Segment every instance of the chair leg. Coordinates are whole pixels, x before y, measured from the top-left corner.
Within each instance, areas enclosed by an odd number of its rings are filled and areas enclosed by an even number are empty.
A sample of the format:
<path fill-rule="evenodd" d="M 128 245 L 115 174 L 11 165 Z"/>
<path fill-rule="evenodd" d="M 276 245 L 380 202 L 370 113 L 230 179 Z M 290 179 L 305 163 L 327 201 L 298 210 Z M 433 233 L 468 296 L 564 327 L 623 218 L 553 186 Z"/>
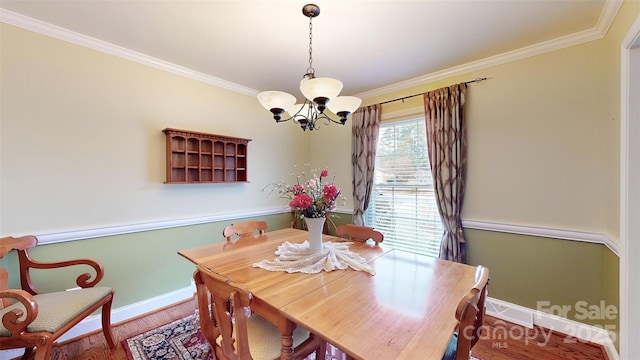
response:
<path fill-rule="evenodd" d="M 318 338 L 319 342 L 318 348 L 316 352 L 316 360 L 325 360 L 326 356 L 327 346 L 327 342 L 322 339 Z"/>
<path fill-rule="evenodd" d="M 109 348 L 114 349 L 117 347 L 112 330 L 111 325 L 110 317 L 113 298 L 113 291 L 112 296 L 108 302 L 103 305 L 102 312 L 102 324 L 103 332 Z"/>
<path fill-rule="evenodd" d="M 26 360 L 30 359 L 32 353 L 34 348 L 32 347 L 27 347 L 29 348 L 25 348 L 24 355 L 23 353 L 22 360 Z"/>
<path fill-rule="evenodd" d="M 53 343 L 53 339 L 50 337 L 46 340 L 46 344 L 42 346 L 36 346 L 35 349 L 35 353 L 34 360 L 50 360 Z"/>

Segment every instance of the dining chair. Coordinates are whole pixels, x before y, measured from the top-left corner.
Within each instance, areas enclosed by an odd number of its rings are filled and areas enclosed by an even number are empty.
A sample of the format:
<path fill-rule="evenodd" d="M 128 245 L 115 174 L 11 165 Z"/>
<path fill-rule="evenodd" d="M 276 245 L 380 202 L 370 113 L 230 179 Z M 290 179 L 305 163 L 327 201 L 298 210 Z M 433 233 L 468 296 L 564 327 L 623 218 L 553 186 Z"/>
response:
<path fill-rule="evenodd" d="M 15 249 L 17 253 L 21 289 L 8 289 L 8 280 L 9 274 L 6 268 L 0 268 L 0 316 L 2 320 L 0 324 L 0 350 L 25 348 L 23 359 L 29 359 L 32 355 L 35 360 L 50 359 L 52 347 L 55 340 L 97 310 L 102 307 L 102 331 L 110 348 L 115 349 L 117 345 L 112 332 L 110 318 L 114 290 L 109 287 L 95 287 L 104 275 L 103 267 L 97 261 L 90 259 L 80 259 L 56 262 L 42 262 L 34 260 L 30 257 L 28 250 L 37 245 L 38 239 L 34 236 L 0 238 L 0 259 Z M 58 269 L 72 266 L 89 267 L 96 274 L 82 273 L 75 280 L 75 285 L 79 287 L 77 290 L 41 293 L 33 284 L 30 269 Z"/>
<path fill-rule="evenodd" d="M 237 283 L 200 265 L 194 274 L 199 313 L 201 330 L 213 349 L 213 359 L 238 360 L 279 359 L 281 352 L 281 334 L 277 327 L 257 314 L 253 313 L 249 310 L 252 300 L 252 294 L 243 284 Z M 317 360 L 325 359 L 326 345 L 324 341 L 300 327 L 296 327 L 293 336 L 294 358 L 302 359 L 315 352 Z"/>
<path fill-rule="evenodd" d="M 480 333 L 483 324 L 485 312 L 485 303 L 489 278 L 489 272 L 487 268 L 483 266 L 478 266 L 476 270 L 475 283 L 472 289 L 462 298 L 458 304 L 455 315 L 458 322 L 457 328 L 442 359 L 445 360 L 466 360 L 470 359 L 471 350 L 480 338 Z"/>
<path fill-rule="evenodd" d="M 365 242 L 369 239 L 372 239 L 375 243 L 377 245 L 384 240 L 384 235 L 380 232 L 371 227 L 362 226 L 351 224 L 347 224 L 343 225 L 338 225 L 336 228 L 336 236 L 344 238 L 348 238 L 353 241 Z"/>
<path fill-rule="evenodd" d="M 228 226 L 223 229 L 223 236 L 228 240 L 226 241 L 231 241 L 234 236 L 240 237 L 240 238 L 249 236 L 253 235 L 256 231 L 260 234 L 264 234 L 264 233 L 267 228 L 267 221 L 262 221 L 250 220 L 252 221 L 241 222 L 235 223 Z"/>

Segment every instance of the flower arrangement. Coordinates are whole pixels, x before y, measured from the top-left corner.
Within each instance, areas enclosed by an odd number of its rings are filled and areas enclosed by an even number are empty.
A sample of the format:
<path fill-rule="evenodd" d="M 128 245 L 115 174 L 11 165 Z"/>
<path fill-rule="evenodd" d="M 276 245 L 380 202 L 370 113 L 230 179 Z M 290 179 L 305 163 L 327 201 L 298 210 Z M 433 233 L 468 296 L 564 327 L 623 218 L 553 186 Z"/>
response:
<path fill-rule="evenodd" d="M 337 206 L 336 202 L 341 198 L 341 190 L 337 187 L 333 181 L 327 182 L 329 174 L 328 170 L 311 169 L 309 173 L 302 172 L 301 175 L 292 174 L 296 179 L 295 184 L 291 185 L 283 182 L 272 184 L 272 192 L 277 190 L 281 198 L 289 200 L 289 205 L 293 211 L 300 213 L 300 218 L 316 218 L 325 217 L 331 212 L 335 210 Z"/>

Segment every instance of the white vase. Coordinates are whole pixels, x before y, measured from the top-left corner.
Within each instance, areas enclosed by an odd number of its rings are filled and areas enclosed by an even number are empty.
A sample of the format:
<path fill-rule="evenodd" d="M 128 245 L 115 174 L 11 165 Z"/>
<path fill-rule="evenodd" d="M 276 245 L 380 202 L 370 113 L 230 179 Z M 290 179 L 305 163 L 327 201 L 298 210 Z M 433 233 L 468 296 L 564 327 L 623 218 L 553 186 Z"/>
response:
<path fill-rule="evenodd" d="M 323 250 L 322 238 L 325 219 L 324 217 L 314 218 L 309 218 L 305 217 L 304 220 L 309 233 L 309 250 L 317 252 Z"/>

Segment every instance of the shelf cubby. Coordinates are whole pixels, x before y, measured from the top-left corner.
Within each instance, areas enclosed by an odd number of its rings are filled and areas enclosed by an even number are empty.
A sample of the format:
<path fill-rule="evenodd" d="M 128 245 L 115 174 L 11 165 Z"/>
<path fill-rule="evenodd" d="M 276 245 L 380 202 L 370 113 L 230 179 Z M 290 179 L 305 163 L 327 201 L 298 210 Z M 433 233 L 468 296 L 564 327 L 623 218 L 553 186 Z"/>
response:
<path fill-rule="evenodd" d="M 248 142 L 252 140 L 221 135 L 167 128 L 163 130 L 166 136 L 166 183 L 214 183 L 247 182 L 247 150 Z"/>

